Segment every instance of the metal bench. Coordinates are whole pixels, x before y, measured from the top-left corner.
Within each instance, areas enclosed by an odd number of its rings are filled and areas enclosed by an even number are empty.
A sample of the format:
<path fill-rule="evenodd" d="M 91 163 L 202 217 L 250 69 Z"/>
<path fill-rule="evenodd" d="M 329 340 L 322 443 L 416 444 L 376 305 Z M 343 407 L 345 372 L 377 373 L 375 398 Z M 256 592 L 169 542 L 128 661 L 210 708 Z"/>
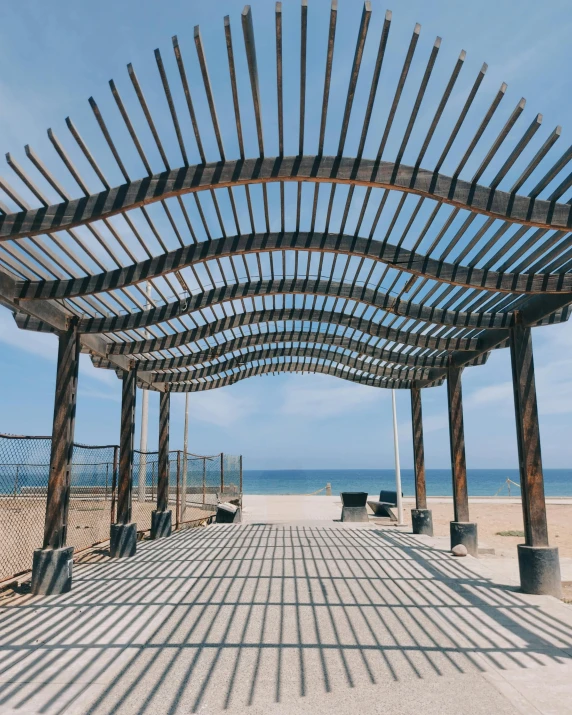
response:
<path fill-rule="evenodd" d="M 395 491 L 381 490 L 379 500 L 380 501 L 368 500 L 367 503 L 373 512 L 374 516 L 379 517 L 388 517 L 393 521 L 397 521 L 397 517 L 391 509 L 397 507 L 397 492 Z"/>

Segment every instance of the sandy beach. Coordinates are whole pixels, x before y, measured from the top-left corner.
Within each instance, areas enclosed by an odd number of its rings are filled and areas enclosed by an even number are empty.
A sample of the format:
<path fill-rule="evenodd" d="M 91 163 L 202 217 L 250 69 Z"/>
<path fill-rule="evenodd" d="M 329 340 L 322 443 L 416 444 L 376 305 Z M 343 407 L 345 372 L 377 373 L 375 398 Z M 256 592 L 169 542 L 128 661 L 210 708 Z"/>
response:
<path fill-rule="evenodd" d="M 341 511 L 341 501 L 339 496 L 269 495 L 249 495 L 243 497 L 243 518 L 246 523 L 269 521 L 284 523 L 299 521 L 333 521 L 339 519 Z M 516 557 L 516 545 L 523 542 L 523 536 L 499 536 L 497 532 L 523 530 L 522 506 L 519 498 L 499 497 L 474 497 L 469 500 L 471 517 L 478 525 L 479 544 L 483 547 L 493 548 L 497 556 Z M 561 557 L 572 557 L 572 532 L 569 527 L 572 522 L 572 498 L 546 498 L 550 544 L 559 547 Z M 432 510 L 435 536 L 449 536 L 449 523 L 453 518 L 452 497 L 434 497 L 428 499 L 428 506 Z M 410 510 L 414 505 L 414 499 L 404 498 L 404 521 L 410 525 Z M 379 520 L 389 525 L 389 519 Z"/>

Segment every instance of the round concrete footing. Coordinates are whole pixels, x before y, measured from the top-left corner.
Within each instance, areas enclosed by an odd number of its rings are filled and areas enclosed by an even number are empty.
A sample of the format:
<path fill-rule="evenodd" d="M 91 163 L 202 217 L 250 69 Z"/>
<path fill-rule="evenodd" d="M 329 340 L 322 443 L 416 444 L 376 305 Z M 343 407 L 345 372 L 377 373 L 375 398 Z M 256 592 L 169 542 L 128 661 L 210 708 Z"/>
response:
<path fill-rule="evenodd" d="M 137 535 L 137 528 L 135 523 L 129 523 L 127 524 L 112 524 L 110 531 L 110 556 L 113 558 L 127 558 L 136 555 Z"/>
<path fill-rule="evenodd" d="M 468 522 L 450 522 L 450 533 L 451 549 L 456 545 L 461 544 L 465 546 L 469 555 L 476 557 L 478 556 L 477 524 Z"/>
<path fill-rule="evenodd" d="M 562 597 L 561 576 L 558 551 L 558 547 L 534 547 L 521 544 L 517 545 L 521 587 L 523 592 L 531 594 L 550 595 L 560 598 Z"/>
<path fill-rule="evenodd" d="M 411 509 L 412 525 L 412 530 L 414 534 L 421 534 L 431 536 L 433 536 L 433 532 L 432 511 L 428 509 Z"/>

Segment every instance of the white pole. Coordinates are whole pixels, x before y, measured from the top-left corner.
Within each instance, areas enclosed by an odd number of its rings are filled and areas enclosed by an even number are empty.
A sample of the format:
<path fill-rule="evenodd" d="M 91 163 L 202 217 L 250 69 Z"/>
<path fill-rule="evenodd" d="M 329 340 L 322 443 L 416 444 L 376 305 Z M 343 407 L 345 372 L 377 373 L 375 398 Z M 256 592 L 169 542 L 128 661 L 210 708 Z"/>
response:
<path fill-rule="evenodd" d="M 149 393 L 145 388 L 142 392 L 141 424 L 140 443 L 140 462 L 139 471 L 138 502 L 144 502 L 146 493 L 146 481 L 147 459 L 146 459 L 148 432 L 148 415 Z M 151 284 L 148 280 L 146 284 L 146 294 L 149 299 L 151 295 Z M 145 337 L 149 339 L 149 332 L 145 331 Z M 146 305 L 146 309 L 150 309 L 150 301 Z"/>
<path fill-rule="evenodd" d="M 397 498 L 398 521 L 397 526 L 403 525 L 403 512 L 402 495 L 401 478 L 399 452 L 398 432 L 397 423 L 396 405 L 395 390 L 392 390 L 392 400 L 393 422 L 394 443 L 395 463 L 395 474 Z"/>
<path fill-rule="evenodd" d="M 184 442 L 183 465 L 182 488 L 182 494 L 180 510 L 180 521 L 184 521 L 185 512 L 186 508 L 187 484 L 188 449 L 188 431 L 189 409 L 189 393 L 185 392 L 185 409 L 184 432 Z"/>

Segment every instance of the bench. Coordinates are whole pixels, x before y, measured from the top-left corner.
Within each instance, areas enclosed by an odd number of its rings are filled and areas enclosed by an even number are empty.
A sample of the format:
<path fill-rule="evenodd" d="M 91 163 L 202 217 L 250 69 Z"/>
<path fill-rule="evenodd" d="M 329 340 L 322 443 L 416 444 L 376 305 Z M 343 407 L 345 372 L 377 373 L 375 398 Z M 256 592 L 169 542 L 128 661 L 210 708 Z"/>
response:
<path fill-rule="evenodd" d="M 342 522 L 368 522 L 369 520 L 366 507 L 367 493 L 363 492 L 342 492 L 341 494 L 342 506 L 343 504 L 341 519 Z"/>
<path fill-rule="evenodd" d="M 241 523 L 241 508 L 233 504 L 222 502 L 224 503 L 218 503 L 216 509 L 216 514 L 215 523 Z"/>
<path fill-rule="evenodd" d="M 368 500 L 367 503 L 373 512 L 374 516 L 379 517 L 388 517 L 393 521 L 397 521 L 397 517 L 391 509 L 397 507 L 397 492 L 395 491 L 381 490 L 379 500 L 380 501 Z"/>

